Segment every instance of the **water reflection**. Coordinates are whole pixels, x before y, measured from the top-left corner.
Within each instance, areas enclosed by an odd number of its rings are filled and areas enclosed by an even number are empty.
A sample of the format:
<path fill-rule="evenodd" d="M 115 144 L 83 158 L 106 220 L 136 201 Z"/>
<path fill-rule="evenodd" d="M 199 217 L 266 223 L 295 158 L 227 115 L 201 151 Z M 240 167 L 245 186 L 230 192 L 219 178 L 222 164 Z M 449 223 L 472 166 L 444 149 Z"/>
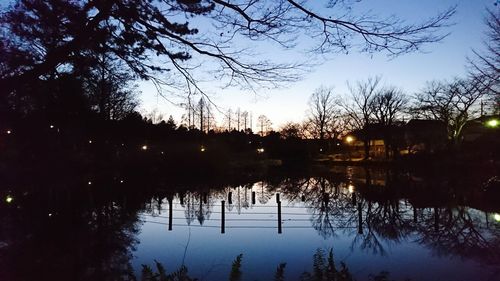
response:
<path fill-rule="evenodd" d="M 16 199 L 1 204 L 0 257 L 0 280 L 32 280 L 37 279 L 68 280 L 134 280 L 138 272 L 132 261 L 140 244 L 142 235 L 148 235 L 150 224 L 161 225 L 164 232 L 159 232 L 163 239 L 177 239 L 167 235 L 185 228 L 216 229 L 221 237 L 233 237 L 241 234 L 240 229 L 256 237 L 268 236 L 267 240 L 280 239 L 312 239 L 311 234 L 297 231 L 312 229 L 325 242 L 343 241 L 352 253 L 360 253 L 391 258 L 390 249 L 410 245 L 430 250 L 434 257 L 458 257 L 491 267 L 484 271 L 487 275 L 497 273 L 500 265 L 500 224 L 491 209 L 496 207 L 475 189 L 466 189 L 457 182 L 429 180 L 404 173 L 396 173 L 392 171 L 349 167 L 342 171 L 319 176 L 297 177 L 288 176 L 237 184 L 220 183 L 187 188 L 161 187 L 142 192 L 97 192 L 98 185 L 82 190 L 51 190 L 43 193 L 31 191 L 25 195 L 20 191 L 5 196 Z M 206 242 L 222 246 L 210 232 L 206 232 Z M 195 248 L 195 254 L 217 256 L 215 252 L 198 252 L 201 248 Z M 265 260 L 268 253 L 259 248 L 259 256 Z M 144 256 L 140 259 L 153 261 L 157 256 Z M 298 259 L 294 256 L 284 256 L 283 261 Z M 185 255 L 173 257 L 184 262 Z M 398 271 L 393 268 L 384 268 L 380 270 Z M 413 252 L 406 252 L 411 260 Z M 275 233 L 271 237 L 267 229 Z M 470 267 L 459 270 L 474 270 Z M 483 210 L 477 206 L 486 206 Z M 431 189 L 433 196 L 428 196 Z"/>

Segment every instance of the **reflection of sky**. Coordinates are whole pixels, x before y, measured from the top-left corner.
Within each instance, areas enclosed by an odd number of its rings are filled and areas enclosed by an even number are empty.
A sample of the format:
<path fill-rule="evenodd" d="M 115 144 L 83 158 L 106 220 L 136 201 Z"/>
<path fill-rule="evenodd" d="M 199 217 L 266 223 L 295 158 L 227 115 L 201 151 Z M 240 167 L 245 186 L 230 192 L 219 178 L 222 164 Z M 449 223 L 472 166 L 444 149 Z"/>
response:
<path fill-rule="evenodd" d="M 278 90 L 262 90 L 258 92 L 258 97 L 250 93 L 243 93 L 238 88 L 222 90 L 216 87 L 213 81 L 203 85 L 208 91 L 217 93 L 213 98 L 216 103 L 225 108 L 239 108 L 253 112 L 254 120 L 261 114 L 267 115 L 276 127 L 286 121 L 299 121 L 303 119 L 307 106 L 308 98 L 315 88 L 322 84 L 335 87 L 335 91 L 339 94 L 347 93 L 346 81 L 354 81 L 377 75 L 382 75 L 386 83 L 393 84 L 402 88 L 410 94 L 415 92 L 422 88 L 425 82 L 434 79 L 450 79 L 456 76 L 462 76 L 465 72 L 466 56 L 471 54 L 471 48 L 480 48 L 484 29 L 483 18 L 485 7 L 494 8 L 492 0 L 477 0 L 473 1 L 459 0 L 433 1 L 435 0 L 415 1 L 383 0 L 385 1 L 364 1 L 359 5 L 365 10 L 371 9 L 375 13 L 385 15 L 395 14 L 404 19 L 417 21 L 433 15 L 451 5 L 458 4 L 458 9 L 453 21 L 457 24 L 448 29 L 452 34 L 441 43 L 424 46 L 423 53 L 416 53 L 389 60 L 382 54 L 369 55 L 352 52 L 348 55 L 340 54 L 336 55 L 330 60 L 317 67 L 301 81 L 291 85 L 287 88 Z M 176 120 L 180 120 L 183 111 L 174 107 L 156 96 L 154 88 L 146 83 L 142 83 L 141 87 L 143 94 L 143 109 L 148 110 L 157 107 L 166 115 L 172 114 Z M 266 56 L 283 58 L 283 52 L 276 50 L 266 50 Z M 284 57 L 296 58 L 298 54 L 289 54 Z"/>
<path fill-rule="evenodd" d="M 332 248 L 336 263 L 345 262 L 357 280 L 367 279 L 369 274 L 376 274 L 383 270 L 391 271 L 391 277 L 398 281 L 407 278 L 414 280 L 483 280 L 491 271 L 490 267 L 481 268 L 476 262 L 456 257 L 441 257 L 436 255 L 429 249 L 414 242 L 418 239 L 418 235 L 414 233 L 403 239 L 398 243 L 378 237 L 386 252 L 385 256 L 373 255 L 370 249 L 361 250 L 359 243 L 350 249 L 357 232 L 355 224 L 353 229 L 337 229 L 334 237 L 323 239 L 311 225 L 311 211 L 298 201 L 291 203 L 286 201 L 284 193 L 281 197 L 282 203 L 283 234 L 277 234 L 277 206 L 274 195 L 266 204 L 256 203 L 238 213 L 236 208 L 230 209 L 226 205 L 226 234 L 220 234 L 220 201 L 225 195 L 212 202 L 211 216 L 204 223 L 202 228 L 195 220 L 188 228 L 184 217 L 185 213 L 176 197 L 173 206 L 173 230 L 168 232 L 168 204 L 164 201 L 161 212 L 157 218 L 145 213 L 140 217 L 145 221 L 138 237 L 140 241 L 134 254 L 133 267 L 139 271 L 141 264 L 152 264 L 155 259 L 163 263 L 169 272 L 178 268 L 181 264 L 185 251 L 185 264 L 188 268 L 191 276 L 208 280 L 227 280 L 232 262 L 237 255 L 243 254 L 243 280 L 271 280 L 279 263 L 286 262 L 285 274 L 286 280 L 297 280 L 301 273 L 312 270 L 312 256 L 318 248 Z M 411 217 L 411 208 L 406 211 L 401 203 L 402 212 Z M 236 205 L 236 189 L 232 189 L 233 193 L 233 205 Z M 261 227 L 259 228 L 231 228 L 237 226 Z M 347 190 L 342 190 L 340 196 L 348 196 Z M 261 186 L 257 185 L 252 188 L 258 192 Z M 336 215 L 333 224 L 340 219 Z M 295 226 L 299 228 L 287 228 Z"/>

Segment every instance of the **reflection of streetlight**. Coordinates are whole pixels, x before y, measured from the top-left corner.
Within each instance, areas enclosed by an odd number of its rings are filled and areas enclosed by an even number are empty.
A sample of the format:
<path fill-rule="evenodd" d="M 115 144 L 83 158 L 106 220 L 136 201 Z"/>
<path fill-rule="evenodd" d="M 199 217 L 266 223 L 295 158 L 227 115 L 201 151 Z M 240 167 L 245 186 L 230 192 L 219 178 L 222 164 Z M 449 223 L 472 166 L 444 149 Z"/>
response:
<path fill-rule="evenodd" d="M 500 214 L 495 213 L 493 216 L 494 220 L 498 222 L 500 222 Z"/>
<path fill-rule="evenodd" d="M 350 143 L 354 141 L 354 138 L 351 136 L 347 136 L 345 140 L 346 140 L 347 143 Z"/>
<path fill-rule="evenodd" d="M 348 184 L 348 189 L 349 193 L 353 193 L 354 191 L 354 186 L 350 184 L 349 186 Z"/>
<path fill-rule="evenodd" d="M 500 123 L 500 121 L 497 119 L 491 119 L 486 122 L 486 126 L 492 128 L 496 128 Z"/>

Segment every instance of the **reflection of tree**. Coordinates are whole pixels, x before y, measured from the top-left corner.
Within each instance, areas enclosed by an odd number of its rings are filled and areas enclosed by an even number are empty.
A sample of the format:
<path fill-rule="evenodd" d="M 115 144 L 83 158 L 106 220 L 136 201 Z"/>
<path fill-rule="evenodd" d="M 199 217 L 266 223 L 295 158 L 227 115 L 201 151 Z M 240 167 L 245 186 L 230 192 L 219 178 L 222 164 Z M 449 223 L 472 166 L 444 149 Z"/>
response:
<path fill-rule="evenodd" d="M 135 236 L 138 232 L 138 223 L 137 210 L 124 200 L 120 202 L 110 202 L 102 203 L 95 207 L 85 206 L 80 202 L 67 205 L 56 210 L 46 210 L 46 201 L 42 200 L 35 205 L 25 206 L 14 213 L 2 217 L 2 224 L 7 223 L 11 226 L 8 231 L 0 233 L 0 241 L 9 241 L 9 246 L 0 251 L 0 280 L 129 280 L 134 278 L 131 264 L 132 252 L 137 241 Z"/>
<path fill-rule="evenodd" d="M 271 199 L 274 194 L 273 192 L 269 192 L 268 186 L 262 181 L 255 183 L 253 188 L 256 190 L 257 195 L 257 199 L 260 204 L 267 204 L 267 202 Z"/>
<path fill-rule="evenodd" d="M 345 228 L 344 221 L 344 216 L 343 212 L 349 207 L 350 201 L 344 196 L 340 196 L 340 191 L 339 182 L 320 177 L 318 178 L 310 178 L 305 181 L 296 181 L 283 187 L 286 193 L 286 198 L 290 200 L 296 200 L 300 197 L 305 199 L 305 204 L 311 213 L 311 217 L 312 225 L 324 239 L 334 236 L 336 228 Z"/>
<path fill-rule="evenodd" d="M 446 208 L 437 208 L 427 209 L 421 212 L 420 216 L 421 222 L 417 225 L 417 230 L 419 234 L 418 242 L 429 247 L 439 255 L 456 255 L 462 257 L 473 257 L 484 262 L 492 264 L 500 264 L 500 227 L 498 224 L 490 225 L 481 219 L 482 215 L 466 207 L 459 207 L 454 209 Z"/>
<path fill-rule="evenodd" d="M 184 210 L 187 224 L 189 225 L 196 219 L 199 223 L 201 225 L 211 216 L 213 202 L 211 202 L 212 198 L 208 192 L 186 192 L 184 199 L 185 207 L 184 205 Z"/>

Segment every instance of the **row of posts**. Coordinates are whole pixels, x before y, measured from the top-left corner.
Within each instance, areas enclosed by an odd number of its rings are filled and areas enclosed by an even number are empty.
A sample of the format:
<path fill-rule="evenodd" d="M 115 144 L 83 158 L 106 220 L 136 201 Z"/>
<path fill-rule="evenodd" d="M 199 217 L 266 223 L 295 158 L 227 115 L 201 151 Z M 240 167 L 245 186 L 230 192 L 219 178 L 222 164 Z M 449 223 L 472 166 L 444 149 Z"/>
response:
<path fill-rule="evenodd" d="M 277 213 L 278 214 L 277 221 L 278 234 L 282 234 L 282 215 L 280 195 L 279 193 L 276 193 Z M 355 206 L 357 202 L 358 216 L 358 233 L 361 234 L 363 233 L 362 224 L 362 210 L 361 203 L 357 201 L 356 195 L 354 193 L 352 196 L 352 202 Z M 173 216 L 173 197 L 167 198 L 169 206 L 169 215 L 168 230 L 170 231 L 172 230 Z M 224 234 L 225 232 L 225 200 L 221 200 L 221 233 Z M 228 192 L 228 203 L 232 205 L 232 192 Z M 255 192 L 252 192 L 252 204 L 255 205 L 255 196 L 256 196 Z M 415 218 L 416 222 L 416 212 L 414 212 Z"/>

